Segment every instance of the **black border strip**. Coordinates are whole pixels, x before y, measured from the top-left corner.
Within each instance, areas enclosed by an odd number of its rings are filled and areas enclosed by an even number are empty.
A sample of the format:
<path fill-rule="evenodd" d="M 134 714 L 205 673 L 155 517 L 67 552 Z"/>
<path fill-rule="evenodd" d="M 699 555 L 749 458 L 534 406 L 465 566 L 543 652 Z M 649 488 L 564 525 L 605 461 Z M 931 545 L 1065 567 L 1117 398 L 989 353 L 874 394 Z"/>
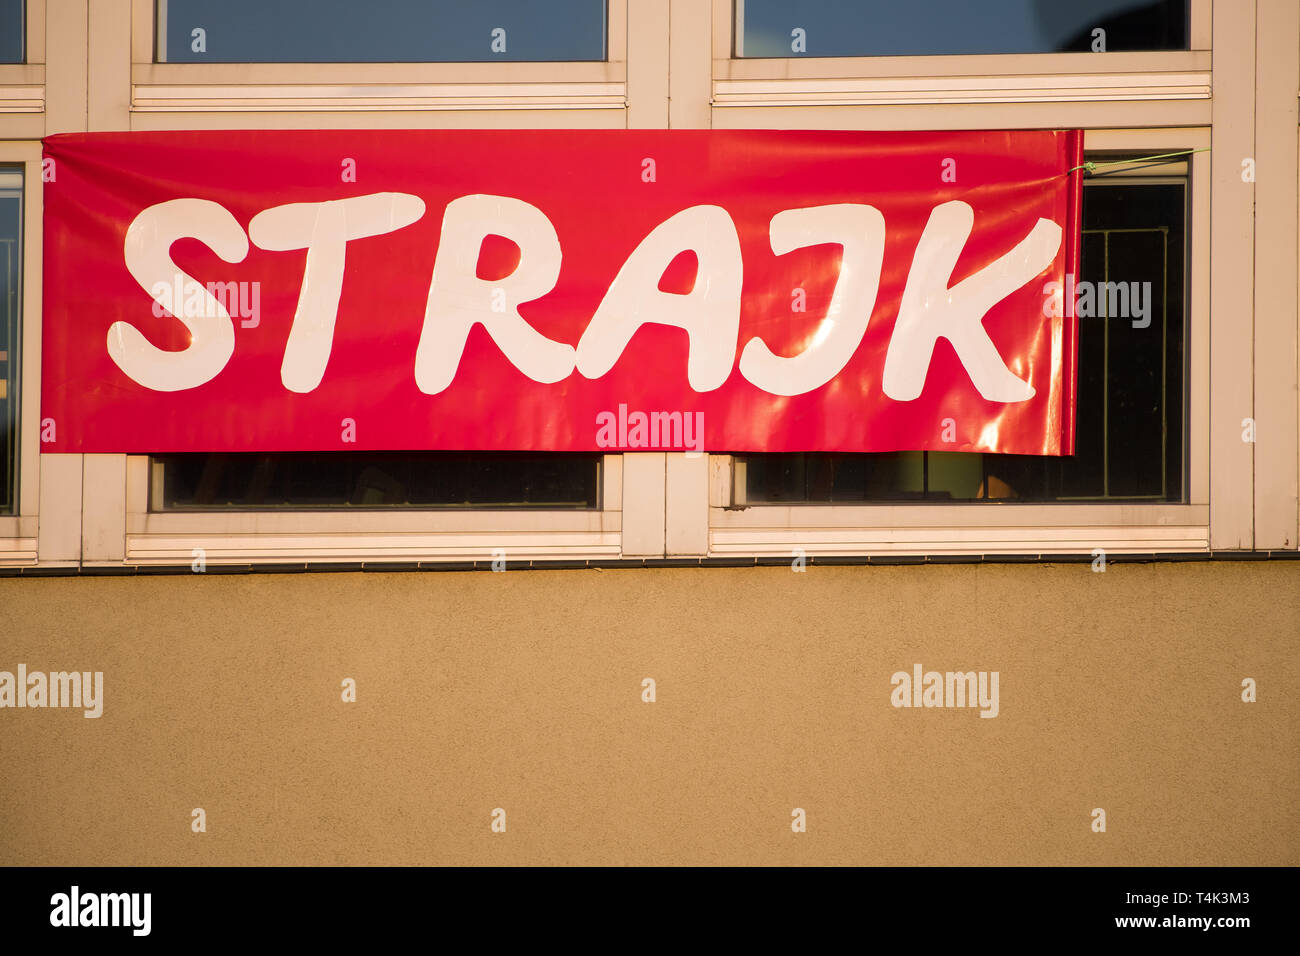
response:
<path fill-rule="evenodd" d="M 1095 556 L 1089 552 L 1069 553 L 943 554 L 896 554 L 808 556 L 805 560 L 807 567 L 864 566 L 1091 563 Z M 756 557 L 728 556 L 680 558 L 629 558 L 529 560 L 506 560 L 504 570 L 601 570 L 715 567 L 738 568 L 791 566 L 793 558 L 769 555 Z M 269 562 L 259 563 L 207 564 L 205 574 L 230 574 L 449 571 L 493 571 L 493 560 L 461 561 Z M 195 574 L 188 562 L 163 565 L 0 567 L 0 578 L 155 576 Z M 1300 561 L 1300 550 L 1239 551 L 1221 550 L 1216 551 L 1141 553 L 1107 552 L 1106 563 L 1178 563 L 1216 561 Z"/>

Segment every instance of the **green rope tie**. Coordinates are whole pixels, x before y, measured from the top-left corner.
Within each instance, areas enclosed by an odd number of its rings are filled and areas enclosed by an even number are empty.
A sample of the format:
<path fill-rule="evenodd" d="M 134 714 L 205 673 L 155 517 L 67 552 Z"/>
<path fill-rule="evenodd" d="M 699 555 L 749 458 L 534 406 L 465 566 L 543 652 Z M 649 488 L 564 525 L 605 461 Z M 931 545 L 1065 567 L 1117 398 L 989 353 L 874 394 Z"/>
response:
<path fill-rule="evenodd" d="M 1158 160 L 1210 151 L 1210 147 L 1200 149 L 1193 149 L 1109 162 L 1086 162 L 1067 171 L 1067 175 L 1078 170 L 1084 170 L 1087 175 L 1093 175 L 1099 168 L 1147 163 L 1154 160 Z"/>

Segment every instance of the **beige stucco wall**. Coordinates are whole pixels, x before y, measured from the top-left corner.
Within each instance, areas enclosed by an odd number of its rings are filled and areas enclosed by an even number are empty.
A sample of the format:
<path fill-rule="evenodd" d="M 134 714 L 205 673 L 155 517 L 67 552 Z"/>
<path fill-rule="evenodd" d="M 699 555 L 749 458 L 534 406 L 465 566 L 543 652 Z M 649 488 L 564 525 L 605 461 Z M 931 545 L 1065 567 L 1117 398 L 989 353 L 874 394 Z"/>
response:
<path fill-rule="evenodd" d="M 1300 864 L 1299 662 L 1300 562 L 1144 565 L 966 566 L 489 572 L 218 575 L 0 580 L 5 637 L 0 668 L 103 670 L 105 706 L 99 720 L 61 709 L 0 712 L 0 864 L 538 863 L 1105 864 Z M 1000 716 L 981 720 L 976 710 L 892 708 L 890 675 L 916 663 L 938 670 L 999 671 Z M 1241 702 L 1242 678 L 1257 679 L 1259 702 Z M 194 807 L 207 811 L 207 833 L 190 832 Z M 794 807 L 807 810 L 807 833 L 790 831 Z M 341 702 L 343 678 L 357 680 L 357 702 Z M 507 832 L 491 833 L 491 812 L 506 809 Z M 657 701 L 641 701 L 643 678 L 657 680 Z M 1107 832 L 1093 833 L 1091 812 L 1106 810 Z"/>

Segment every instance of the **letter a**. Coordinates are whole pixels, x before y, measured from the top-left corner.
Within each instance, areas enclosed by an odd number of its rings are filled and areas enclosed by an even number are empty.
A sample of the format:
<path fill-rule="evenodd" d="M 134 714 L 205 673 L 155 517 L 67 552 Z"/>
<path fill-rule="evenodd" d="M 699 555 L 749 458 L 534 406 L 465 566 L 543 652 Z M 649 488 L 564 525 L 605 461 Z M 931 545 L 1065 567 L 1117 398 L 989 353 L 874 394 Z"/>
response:
<path fill-rule="evenodd" d="M 911 676 L 906 672 L 899 671 L 893 674 L 891 678 L 891 685 L 895 688 L 891 694 L 891 705 L 896 708 L 912 706 Z"/>
<path fill-rule="evenodd" d="M 50 924 L 53 926 L 60 926 L 65 927 L 69 926 L 69 898 L 67 894 L 59 893 L 52 895 L 50 902 L 54 904 L 50 917 Z"/>
<path fill-rule="evenodd" d="M 689 339 L 687 378 L 692 389 L 702 393 L 718 388 L 728 379 L 734 363 L 739 329 L 743 266 L 738 235 L 730 215 L 719 206 L 700 205 L 688 208 L 667 219 L 648 234 L 623 264 L 577 346 L 577 369 L 588 378 L 600 378 L 612 368 L 637 330 L 647 322 L 685 329 Z M 673 259 L 688 248 L 696 252 L 699 264 L 696 284 L 689 294 L 666 293 L 657 288 L 664 272 Z"/>

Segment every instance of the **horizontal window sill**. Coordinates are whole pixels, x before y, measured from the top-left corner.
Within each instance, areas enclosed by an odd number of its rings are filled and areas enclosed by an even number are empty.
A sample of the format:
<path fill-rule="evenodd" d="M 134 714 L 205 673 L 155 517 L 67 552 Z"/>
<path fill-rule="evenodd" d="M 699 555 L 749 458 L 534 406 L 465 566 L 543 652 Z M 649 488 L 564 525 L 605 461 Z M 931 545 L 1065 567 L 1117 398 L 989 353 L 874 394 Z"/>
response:
<path fill-rule="evenodd" d="M 515 559 L 617 556 L 620 550 L 622 517 L 607 492 L 610 510 L 501 509 L 390 511 L 128 512 L 126 522 L 125 558 L 127 562 L 189 562 L 200 548 L 206 561 L 241 561 L 490 560 L 499 549 Z"/>
<path fill-rule="evenodd" d="M 538 532 L 555 531 L 609 531 L 609 522 L 619 516 L 616 510 L 479 509 L 361 510 L 286 510 L 251 511 L 193 511 L 127 512 L 127 534 L 159 534 L 170 535 L 194 533 L 244 535 L 281 534 L 421 534 L 514 531 Z"/>
<path fill-rule="evenodd" d="M 174 86 L 134 85 L 131 108 L 138 112 L 266 111 L 433 110 L 625 109 L 627 91 L 622 83 L 540 83 L 518 84 L 495 84 L 367 85 L 280 85 L 252 86 L 180 85 Z"/>
<path fill-rule="evenodd" d="M 508 83 L 623 83 L 626 79 L 626 64 L 621 61 L 576 61 L 568 62 L 380 63 L 133 63 L 131 76 L 133 84 L 146 86 L 199 85 L 236 86 L 397 84 L 402 85 L 478 85 Z"/>
<path fill-rule="evenodd" d="M 0 113 L 41 113 L 44 109 L 44 85 L 14 85 L 0 84 Z"/>
<path fill-rule="evenodd" d="M 725 487 L 715 483 L 710 511 L 714 528 L 821 528 L 845 530 L 872 529 L 884 531 L 920 527 L 1043 528 L 1116 526 L 1205 527 L 1209 522 L 1208 504 L 1034 502 L 1004 501 L 937 503 L 923 502 L 858 504 L 788 503 L 770 504 L 757 503 L 731 507 L 723 506 Z"/>
<path fill-rule="evenodd" d="M 46 69 L 44 63 L 0 63 L 0 86 L 42 86 L 45 81 L 45 75 Z"/>
<path fill-rule="evenodd" d="M 594 532 L 549 532 L 544 535 L 506 532 L 473 534 L 427 534 L 343 535 L 301 534 L 241 536 L 216 533 L 177 535 L 126 535 L 126 563 L 159 564 L 189 563 L 201 555 L 205 562 L 223 563 L 236 562 L 411 561 L 491 561 L 498 557 L 505 561 L 588 559 L 619 556 L 621 535 L 618 530 Z"/>
<path fill-rule="evenodd" d="M 1101 76 L 1138 73 L 1155 81 L 1163 73 L 1210 73 L 1212 62 L 1210 50 L 1138 52 L 946 55 L 910 56 L 747 58 L 714 59 L 713 73 L 715 80 L 802 79 L 819 80 L 841 78 L 929 77 L 933 78 L 986 77 Z"/>
<path fill-rule="evenodd" d="M 37 540 L 34 536 L 21 538 L 0 537 L 0 566 L 17 566 L 34 564 L 37 560 Z"/>
<path fill-rule="evenodd" d="M 913 104 L 1084 102 L 1209 100 L 1211 92 L 1209 71 L 1184 73 L 996 76 L 934 78 L 930 76 L 889 78 L 817 79 L 759 79 L 717 80 L 714 85 L 714 107 L 843 106 Z"/>
<path fill-rule="evenodd" d="M 1208 505 L 1021 504 L 1011 503 L 916 505 L 824 506 L 755 505 L 743 509 L 711 508 L 711 555 L 789 555 L 797 549 L 811 555 L 1061 553 L 1090 552 L 1096 549 L 1144 552 L 1185 552 L 1209 550 Z"/>
<path fill-rule="evenodd" d="M 654 569 L 790 567 L 792 563 L 789 557 L 709 557 L 701 558 L 611 558 L 495 561 L 322 561 L 207 563 L 203 570 L 208 574 L 232 574 L 348 572 L 431 572 L 547 570 L 647 570 Z M 901 555 L 808 556 L 804 567 L 1005 564 L 1033 564 L 1052 565 L 1096 563 L 1093 553 L 1027 553 L 948 555 Z M 160 564 L 87 564 L 53 563 L 32 567 L 0 567 L 0 578 L 190 575 L 196 572 L 192 562 Z M 1300 550 L 1252 551 L 1204 551 L 1157 553 L 1117 552 L 1107 554 L 1107 564 L 1266 561 L 1300 561 Z"/>
<path fill-rule="evenodd" d="M 37 560 L 37 539 L 38 519 L 33 515 L 10 516 L 0 516 L 0 566 L 30 564 Z"/>

